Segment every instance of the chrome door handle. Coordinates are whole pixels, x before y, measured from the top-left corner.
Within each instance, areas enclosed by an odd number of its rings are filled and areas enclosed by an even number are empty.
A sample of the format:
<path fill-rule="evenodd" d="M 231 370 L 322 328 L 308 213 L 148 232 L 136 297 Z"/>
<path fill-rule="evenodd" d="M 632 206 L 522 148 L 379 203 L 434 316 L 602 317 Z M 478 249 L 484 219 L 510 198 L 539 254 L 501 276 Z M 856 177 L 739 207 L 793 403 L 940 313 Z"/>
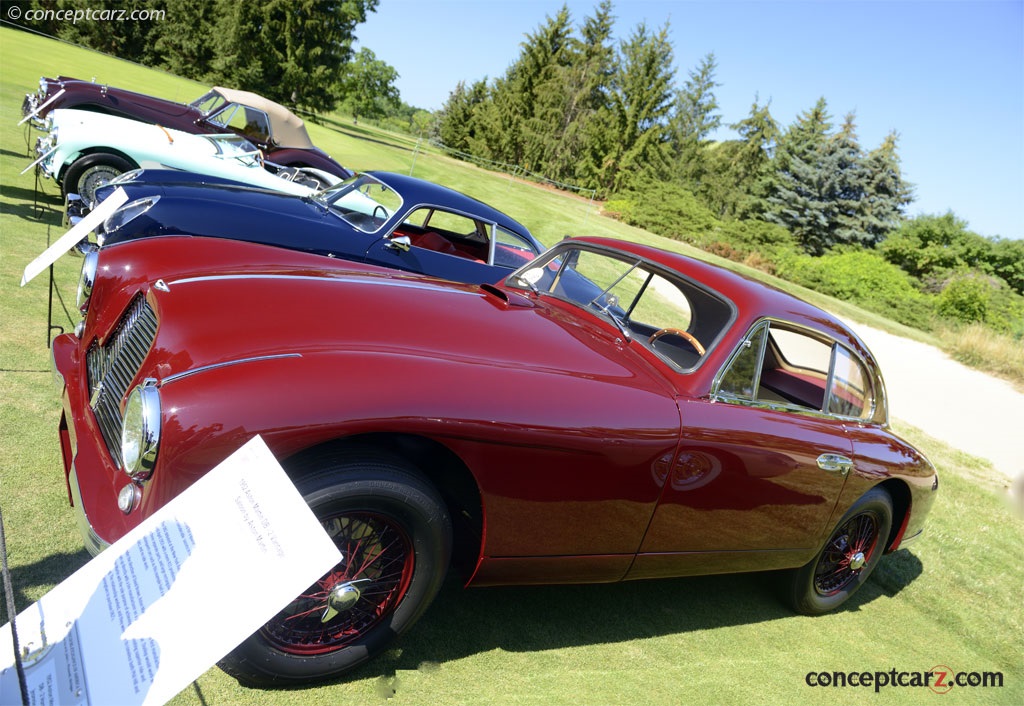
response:
<path fill-rule="evenodd" d="M 817 459 L 817 464 L 819 468 L 825 471 L 833 473 L 839 473 L 844 476 L 848 474 L 853 467 L 853 463 L 851 459 L 838 454 L 827 453 L 820 455 Z"/>

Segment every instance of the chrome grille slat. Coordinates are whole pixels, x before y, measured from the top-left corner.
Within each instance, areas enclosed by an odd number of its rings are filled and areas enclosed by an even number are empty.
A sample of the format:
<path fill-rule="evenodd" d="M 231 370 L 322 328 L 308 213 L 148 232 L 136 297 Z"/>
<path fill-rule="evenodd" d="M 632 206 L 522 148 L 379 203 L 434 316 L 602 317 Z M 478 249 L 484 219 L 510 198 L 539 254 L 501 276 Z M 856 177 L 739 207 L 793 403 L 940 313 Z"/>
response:
<path fill-rule="evenodd" d="M 90 396 L 95 401 L 92 408 L 110 455 L 117 465 L 121 465 L 120 439 L 122 423 L 121 404 L 155 340 L 157 325 L 155 313 L 141 294 L 134 299 L 106 344 L 101 346 L 94 342 L 87 353 L 87 377 L 90 388 Z"/>

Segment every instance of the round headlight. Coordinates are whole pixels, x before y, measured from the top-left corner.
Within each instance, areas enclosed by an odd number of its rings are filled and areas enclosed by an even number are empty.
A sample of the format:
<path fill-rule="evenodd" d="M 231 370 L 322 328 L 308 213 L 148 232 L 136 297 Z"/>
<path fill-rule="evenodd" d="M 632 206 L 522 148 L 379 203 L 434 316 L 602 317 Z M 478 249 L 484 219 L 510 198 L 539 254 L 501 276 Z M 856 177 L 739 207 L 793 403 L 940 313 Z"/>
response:
<path fill-rule="evenodd" d="M 98 266 L 99 250 L 92 250 L 85 254 L 77 292 L 76 302 L 80 311 L 84 311 L 87 307 L 95 282 Z"/>
<path fill-rule="evenodd" d="M 152 384 L 142 384 L 134 389 L 130 394 L 124 410 L 121 441 L 123 471 L 135 480 L 147 480 L 151 475 L 156 461 L 160 438 L 161 422 L 160 399 L 157 387 Z"/>
<path fill-rule="evenodd" d="M 112 213 L 103 223 L 103 232 L 108 234 L 126 225 L 131 221 L 145 213 L 154 205 L 158 202 L 160 197 L 157 195 L 140 199 L 126 203 Z"/>

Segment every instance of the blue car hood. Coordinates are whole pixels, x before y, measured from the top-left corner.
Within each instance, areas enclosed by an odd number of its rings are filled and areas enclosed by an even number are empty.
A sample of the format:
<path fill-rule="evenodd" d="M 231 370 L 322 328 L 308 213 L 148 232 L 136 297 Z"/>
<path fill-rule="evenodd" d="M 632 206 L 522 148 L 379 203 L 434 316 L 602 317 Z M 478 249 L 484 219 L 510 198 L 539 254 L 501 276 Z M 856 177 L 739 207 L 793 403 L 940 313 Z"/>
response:
<path fill-rule="evenodd" d="M 136 217 L 120 228 L 102 234 L 103 244 L 108 245 L 141 238 L 177 234 L 224 238 L 271 245 L 328 255 L 361 256 L 377 237 L 359 231 L 312 199 L 243 186 L 209 183 L 141 183 L 118 184 L 128 193 L 129 202 L 151 196 L 159 196 L 157 202 L 144 213 Z M 107 195 L 108 186 L 100 194 L 101 198 Z"/>

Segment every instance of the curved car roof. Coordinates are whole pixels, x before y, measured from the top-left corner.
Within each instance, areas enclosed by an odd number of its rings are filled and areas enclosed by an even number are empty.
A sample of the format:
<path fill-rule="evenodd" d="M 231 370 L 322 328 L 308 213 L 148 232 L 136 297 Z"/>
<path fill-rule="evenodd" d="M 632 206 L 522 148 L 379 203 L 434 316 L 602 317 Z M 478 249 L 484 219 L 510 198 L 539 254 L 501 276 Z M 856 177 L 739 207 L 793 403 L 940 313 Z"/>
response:
<path fill-rule="evenodd" d="M 252 107 L 265 112 L 269 116 L 273 139 L 278 146 L 309 149 L 314 147 L 304 125 L 304 121 L 282 105 L 251 92 L 215 86 L 211 89 L 220 94 L 228 101 Z"/>
<path fill-rule="evenodd" d="M 415 177 L 396 173 L 369 170 L 365 172 L 391 187 L 401 195 L 404 202 L 403 209 L 409 205 L 432 205 L 462 211 L 481 219 L 492 221 L 504 228 L 519 233 L 530 233 L 527 228 L 501 211 L 481 201 L 453 189 Z"/>

